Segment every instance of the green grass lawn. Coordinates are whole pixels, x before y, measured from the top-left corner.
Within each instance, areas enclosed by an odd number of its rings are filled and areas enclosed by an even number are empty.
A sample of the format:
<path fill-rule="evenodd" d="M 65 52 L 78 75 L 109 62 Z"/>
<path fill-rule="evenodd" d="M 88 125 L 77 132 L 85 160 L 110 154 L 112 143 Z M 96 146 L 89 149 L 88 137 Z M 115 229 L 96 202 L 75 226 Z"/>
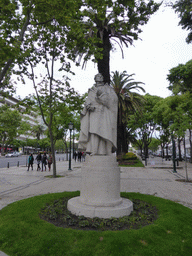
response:
<path fill-rule="evenodd" d="M 65 197 L 71 197 L 79 195 L 79 192 L 64 192 L 62 193 L 50 194 L 38 196 L 13 203 L 4 208 L 0 212 L 0 249 L 9 255 L 18 256 L 20 255 L 25 256 L 56 256 L 71 255 L 88 256 L 92 255 L 103 256 L 120 256 L 125 255 L 144 256 L 165 255 L 192 256 L 192 210 L 174 202 L 153 196 L 136 193 L 122 193 L 121 196 L 131 199 L 138 199 L 149 203 L 157 207 L 159 216 L 157 220 L 155 220 L 153 224 L 137 229 L 117 231 L 89 231 L 57 227 L 52 224 L 40 219 L 39 214 L 42 208 L 50 201 Z"/>

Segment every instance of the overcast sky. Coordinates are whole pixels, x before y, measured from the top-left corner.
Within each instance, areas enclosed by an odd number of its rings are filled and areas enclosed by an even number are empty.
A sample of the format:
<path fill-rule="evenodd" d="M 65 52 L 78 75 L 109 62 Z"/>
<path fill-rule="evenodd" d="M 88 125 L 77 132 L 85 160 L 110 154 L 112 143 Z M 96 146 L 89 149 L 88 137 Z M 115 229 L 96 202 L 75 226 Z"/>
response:
<path fill-rule="evenodd" d="M 179 64 L 183 64 L 192 59 L 192 44 L 187 44 L 185 40 L 188 33 L 179 26 L 178 27 L 179 20 L 174 11 L 170 8 L 162 6 L 157 13 L 152 16 L 146 26 L 143 26 L 143 31 L 140 35 L 141 40 L 135 41 L 133 46 L 126 48 L 124 46 L 124 59 L 122 59 L 120 50 L 117 48 L 116 52 L 111 52 L 110 71 L 117 71 L 122 72 L 125 70 L 129 74 L 135 74 L 134 79 L 141 82 L 145 83 L 144 88 L 146 92 L 152 95 L 157 95 L 163 97 L 169 96 L 172 93 L 166 88 L 170 85 L 166 79 L 169 70 Z M 70 85 L 82 94 L 86 92 L 94 83 L 94 76 L 97 72 L 97 66 L 90 61 L 87 64 L 86 69 L 80 69 L 82 68 L 73 66 L 73 71 L 77 74 L 71 77 Z M 20 85 L 16 93 L 22 97 L 26 96 L 30 93 L 35 93 L 29 83 L 25 85 Z"/>

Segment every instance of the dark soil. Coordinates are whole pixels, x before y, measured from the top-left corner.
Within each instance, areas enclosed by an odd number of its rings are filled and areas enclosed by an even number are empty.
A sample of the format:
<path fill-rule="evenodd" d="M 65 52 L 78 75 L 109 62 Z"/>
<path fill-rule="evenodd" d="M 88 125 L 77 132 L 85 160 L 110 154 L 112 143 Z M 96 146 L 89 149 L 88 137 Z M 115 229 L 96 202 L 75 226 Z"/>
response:
<path fill-rule="evenodd" d="M 183 182 L 185 182 L 192 183 L 192 180 L 191 179 L 185 180 L 187 179 L 176 179 L 176 181 Z"/>
<path fill-rule="evenodd" d="M 56 200 L 47 205 L 41 210 L 40 214 L 40 218 L 53 224 L 59 227 L 76 229 L 87 230 L 98 230 L 102 231 L 109 230 L 138 229 L 151 224 L 158 218 L 158 211 L 156 207 L 144 201 L 134 199 L 130 199 L 133 203 L 134 209 L 130 215 L 118 218 L 103 219 L 95 217 L 96 218 L 89 218 L 82 216 L 78 216 L 71 214 L 71 212 L 67 210 L 67 201 L 71 198 L 61 198 L 63 199 Z"/>

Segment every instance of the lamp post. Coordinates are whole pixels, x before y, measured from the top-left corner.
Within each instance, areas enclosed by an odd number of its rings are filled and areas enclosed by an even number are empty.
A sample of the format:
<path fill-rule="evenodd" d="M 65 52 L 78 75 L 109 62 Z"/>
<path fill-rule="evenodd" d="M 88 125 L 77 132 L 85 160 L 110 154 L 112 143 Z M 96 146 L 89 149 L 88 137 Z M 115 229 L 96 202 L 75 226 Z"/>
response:
<path fill-rule="evenodd" d="M 177 173 L 176 169 L 176 165 L 175 160 L 176 156 L 174 155 L 176 155 L 175 146 L 175 142 L 174 138 L 173 131 L 171 131 L 172 145 L 172 149 L 173 163 L 173 173 Z M 173 121 L 170 121 L 169 123 L 170 127 L 173 123 Z"/>
<path fill-rule="evenodd" d="M 73 160 L 74 158 L 74 149 L 75 151 L 74 146 L 74 126 L 73 129 Z"/>
<path fill-rule="evenodd" d="M 68 124 L 68 127 L 70 131 L 70 146 L 69 159 L 69 169 L 67 170 L 72 170 L 71 167 L 71 132 L 73 129 L 73 124 L 70 120 L 69 126 Z"/>

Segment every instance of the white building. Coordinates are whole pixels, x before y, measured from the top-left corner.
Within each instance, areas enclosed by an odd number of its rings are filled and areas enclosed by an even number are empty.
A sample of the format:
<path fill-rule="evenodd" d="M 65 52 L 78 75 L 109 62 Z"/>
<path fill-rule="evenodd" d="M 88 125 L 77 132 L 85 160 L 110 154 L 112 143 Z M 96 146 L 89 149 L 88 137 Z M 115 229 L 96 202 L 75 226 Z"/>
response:
<path fill-rule="evenodd" d="M 31 127 L 38 125 L 40 125 L 44 126 L 42 118 L 33 111 L 29 112 L 31 113 L 29 114 L 22 113 L 26 110 L 24 106 L 20 105 L 19 108 L 19 110 L 22 114 L 24 122 L 25 121 L 30 124 Z M 1 105 L 6 104 L 11 107 L 17 104 L 19 104 L 20 101 L 12 96 L 4 97 L 1 94 L 0 96 L 0 106 L 3 106 Z M 35 139 L 36 137 L 29 131 L 28 133 L 21 135 L 16 139 L 22 140 L 31 139 Z"/>

